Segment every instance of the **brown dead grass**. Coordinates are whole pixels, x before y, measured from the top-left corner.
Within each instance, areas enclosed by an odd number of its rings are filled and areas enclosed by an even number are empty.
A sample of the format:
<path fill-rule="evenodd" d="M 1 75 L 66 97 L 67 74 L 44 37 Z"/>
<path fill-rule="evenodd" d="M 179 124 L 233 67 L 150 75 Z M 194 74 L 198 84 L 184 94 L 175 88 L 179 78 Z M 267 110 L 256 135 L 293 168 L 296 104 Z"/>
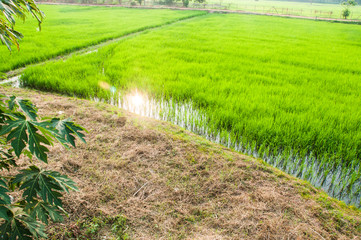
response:
<path fill-rule="evenodd" d="M 49 167 L 67 174 L 77 182 L 80 192 L 74 192 L 64 198 L 65 208 L 70 215 L 63 224 L 52 224 L 49 228 L 50 236 L 54 239 L 111 239 L 112 234 L 108 223 L 96 234 L 89 234 L 89 226 L 93 218 L 104 219 L 123 214 L 128 220 L 126 232 L 131 239 L 361 239 L 361 216 L 360 211 L 346 206 L 307 184 L 262 163 L 258 160 L 235 152 L 221 146 L 209 142 L 168 123 L 140 117 L 108 105 L 29 90 L 6 88 L 0 88 L 1 92 L 20 95 L 33 101 L 38 107 L 41 116 L 55 116 L 70 117 L 89 131 L 86 144 L 79 143 L 77 149 L 69 151 L 58 145 L 51 149 Z"/>

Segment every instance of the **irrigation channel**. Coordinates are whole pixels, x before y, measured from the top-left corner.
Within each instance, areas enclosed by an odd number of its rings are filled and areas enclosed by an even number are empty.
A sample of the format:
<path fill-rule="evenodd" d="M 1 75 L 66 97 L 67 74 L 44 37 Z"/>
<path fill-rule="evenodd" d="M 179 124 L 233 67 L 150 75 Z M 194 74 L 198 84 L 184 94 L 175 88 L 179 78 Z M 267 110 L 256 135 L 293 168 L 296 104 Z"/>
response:
<path fill-rule="evenodd" d="M 209 119 L 205 113 L 195 107 L 191 101 L 185 102 L 177 102 L 172 99 L 167 100 L 163 99 L 155 99 L 138 90 L 124 92 L 118 91 L 115 88 L 104 82 L 100 82 L 99 86 L 110 91 L 109 99 L 100 99 L 95 96 L 90 99 L 99 102 L 105 102 L 139 115 L 142 116 L 170 122 L 206 138 L 211 141 L 233 149 L 239 152 L 263 159 L 267 163 L 292 175 L 310 182 L 313 186 L 321 188 L 331 196 L 343 201 L 348 204 L 352 204 L 360 208 L 361 206 L 360 200 L 361 196 L 360 188 L 361 184 L 361 179 L 354 173 L 359 171 L 359 165 L 345 170 L 341 165 L 337 167 L 325 164 L 323 159 L 317 159 L 311 155 L 301 158 L 296 154 L 280 152 L 273 154 L 272 151 L 265 151 L 261 154 L 255 143 L 243 142 L 242 139 L 235 139 L 230 132 L 223 131 L 211 130 Z M 14 87 L 22 87 L 21 78 L 17 76 L 0 83 L 5 83 L 10 84 Z"/>

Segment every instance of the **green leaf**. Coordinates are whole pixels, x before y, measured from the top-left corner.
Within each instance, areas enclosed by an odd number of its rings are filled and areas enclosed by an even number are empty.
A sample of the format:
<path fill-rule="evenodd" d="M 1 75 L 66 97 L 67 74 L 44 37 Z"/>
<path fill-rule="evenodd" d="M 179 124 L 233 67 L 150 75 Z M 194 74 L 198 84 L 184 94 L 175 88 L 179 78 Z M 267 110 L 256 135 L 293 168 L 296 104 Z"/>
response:
<path fill-rule="evenodd" d="M 25 189 L 24 193 L 23 194 L 23 198 L 24 196 L 29 203 L 32 199 L 37 199 L 37 192 L 38 192 L 40 188 L 39 186 L 38 179 L 37 179 L 40 173 L 40 169 L 34 166 L 32 166 L 28 169 L 22 170 L 20 171 L 21 173 L 15 176 L 15 178 L 12 183 L 12 185 L 20 183 L 22 183 L 20 189 Z"/>
<path fill-rule="evenodd" d="M 22 222 L 31 233 L 33 236 L 47 238 L 47 236 L 45 232 L 45 226 L 41 223 L 37 221 L 30 217 L 27 217 L 23 216 L 19 218 L 23 221 Z"/>
<path fill-rule="evenodd" d="M 60 198 L 61 196 L 62 198 L 62 194 L 59 193 L 60 190 L 62 190 L 56 182 L 52 181 L 52 179 L 47 176 L 42 174 L 39 178 L 40 187 L 40 191 L 39 194 L 43 200 L 50 203 L 50 204 L 54 204 L 62 207 L 62 202 Z"/>
<path fill-rule="evenodd" d="M 10 238 L 12 233 L 11 223 L 10 219 L 8 220 L 6 220 L 0 227 L 0 239 L 2 239 L 7 240 L 12 238 Z"/>
<path fill-rule="evenodd" d="M 66 175 L 62 175 L 58 172 L 54 171 L 44 171 L 44 175 L 45 174 L 50 178 L 57 182 L 57 183 L 64 191 L 69 192 L 69 190 L 77 191 L 79 190 L 77 187 L 75 182 L 67 176 Z"/>
<path fill-rule="evenodd" d="M 29 213 L 32 218 L 37 219 L 37 218 L 41 221 L 47 225 L 48 225 L 48 220 L 49 216 L 54 222 L 59 222 L 63 221 L 63 218 L 60 211 L 59 210 L 56 206 L 53 206 L 43 201 L 34 201 L 26 205 L 25 211 Z"/>
<path fill-rule="evenodd" d="M 5 181 L 5 180 L 0 178 L 0 187 L 4 187 L 7 188 L 8 187 Z"/>
<path fill-rule="evenodd" d="M 49 125 L 49 126 L 58 130 L 58 134 L 60 137 L 60 139 L 58 138 L 59 141 L 63 143 L 70 143 L 74 148 L 75 146 L 75 136 L 79 137 L 81 141 L 85 143 L 86 142 L 84 138 L 86 136 L 80 131 L 86 131 L 85 129 L 78 125 L 74 123 L 69 119 L 61 120 L 59 118 L 55 118 L 53 119 L 52 119 Z"/>
<path fill-rule="evenodd" d="M 7 125 L 1 129 L 3 130 L 0 133 L 0 135 L 3 135 L 9 132 L 10 132 L 8 136 L 7 137 L 7 141 L 11 141 L 11 146 L 12 146 L 14 150 L 16 155 L 19 157 L 22 151 L 26 146 L 28 139 L 26 132 L 27 126 L 27 121 L 25 120 L 17 120 L 15 121 L 11 120 L 6 121 Z"/>
<path fill-rule="evenodd" d="M 7 141 L 11 141 L 11 145 L 14 149 L 16 156 L 19 157 L 26 146 L 27 142 L 29 145 L 29 149 L 31 153 L 37 157 L 41 161 L 47 162 L 47 156 L 48 148 L 43 145 L 50 145 L 48 138 L 41 135 L 37 133 L 38 129 L 37 122 L 29 121 L 25 119 L 21 119 L 20 117 L 16 120 L 11 119 L 6 121 L 6 125 L 5 125 L 0 132 L 0 136 L 9 133 L 7 137 Z M 15 115 L 11 115 L 12 117 Z"/>
<path fill-rule="evenodd" d="M 40 160 L 47 162 L 47 155 L 46 153 L 50 150 L 43 145 L 41 145 L 41 143 L 45 144 L 50 145 L 50 143 L 47 138 L 44 137 L 37 133 L 37 129 L 34 124 L 30 123 L 32 122 L 27 122 L 27 128 L 29 135 L 29 149 L 32 154 L 33 154 Z"/>
<path fill-rule="evenodd" d="M 11 110 L 12 110 L 17 106 L 19 106 L 21 110 L 25 113 L 25 115 L 29 117 L 31 120 L 36 121 L 37 115 L 37 108 L 28 100 L 19 99 L 14 96 L 12 96 L 9 101 L 8 103 L 10 111 Z"/>
<path fill-rule="evenodd" d="M 4 180 L 2 179 L 0 179 L 0 204 L 11 204 L 11 200 L 9 196 L 5 193 L 9 192 L 8 187 L 8 186 Z"/>
<path fill-rule="evenodd" d="M 0 229 L 0 239 L 11 239 L 15 240 L 24 239 L 31 239 L 41 237 L 46 237 L 44 230 L 44 226 L 41 222 L 48 224 L 49 219 L 55 222 L 64 220 L 61 213 L 65 212 L 62 208 L 62 203 L 61 198 L 63 193 L 72 190 L 78 190 L 74 181 L 56 171 L 45 171 L 33 165 L 26 169 L 22 170 L 9 183 L 0 177 L 0 219 L 2 217 Z M 37 117 L 37 109 L 29 100 L 22 100 L 15 97 L 8 98 L 0 93 L 0 169 L 10 169 L 10 166 L 16 166 L 15 155 L 19 157 L 23 153 L 31 159 L 33 155 L 40 160 L 47 162 L 47 145 L 51 145 L 53 140 L 56 139 L 66 146 L 75 146 L 75 138 L 78 137 L 85 142 L 83 133 L 84 129 L 67 119 L 65 120 L 53 119 L 49 121 L 38 122 Z M 12 205 L 8 192 L 18 190 L 23 191 L 22 198 L 17 202 Z"/>
<path fill-rule="evenodd" d="M 0 170 L 3 169 L 10 170 L 10 166 L 17 166 L 15 161 L 15 157 L 12 155 L 13 149 L 8 149 L 7 151 L 3 150 L 2 151 L 0 146 Z M 0 140 L 0 144 L 3 145 L 4 145 L 1 141 Z"/>
<path fill-rule="evenodd" d="M 62 222 L 64 219 L 62 215 L 59 213 L 62 213 L 58 210 L 59 209 L 55 207 L 48 204 L 43 204 L 43 208 L 44 208 L 51 219 L 55 222 Z"/>
<path fill-rule="evenodd" d="M 15 96 L 11 96 L 9 101 L 8 102 L 8 106 L 10 110 L 14 110 L 15 106 L 16 108 Z"/>
<path fill-rule="evenodd" d="M 4 206 L 0 206 L 0 218 L 2 218 L 6 220 L 9 220 L 9 218 L 8 214 L 9 210 L 8 208 Z"/>
<path fill-rule="evenodd" d="M 22 38 L 22 34 L 14 30 L 15 21 L 16 17 L 19 19 L 25 20 L 28 12 L 37 19 L 39 24 L 41 23 L 43 17 L 43 13 L 38 8 L 33 0 L 20 0 L 16 1 L 8 0 L 2 0 L 0 3 L 0 12 L 4 16 L 6 20 L 3 20 L 3 18 L 0 18 L 0 38 L 1 42 L 7 46 L 10 52 L 12 44 L 16 45 L 19 50 L 18 40 Z"/>
<path fill-rule="evenodd" d="M 29 202 L 35 199 L 39 196 L 41 197 L 43 201 L 48 203 L 52 205 L 62 206 L 62 202 L 60 198 L 62 195 L 60 192 L 64 191 L 69 192 L 69 190 L 78 190 L 76 186 L 75 182 L 66 176 L 54 171 L 44 171 L 35 166 L 31 166 L 30 168 L 21 171 L 21 173 L 16 176 L 12 184 L 21 183 L 20 190 L 24 189 L 23 197 Z"/>
<path fill-rule="evenodd" d="M 13 215 L 0 226 L 0 239 L 21 240 L 33 240 L 32 236 L 37 238 L 42 237 L 46 238 L 47 236 L 45 233 L 45 228 L 43 224 L 39 222 L 32 218 L 20 208 L 12 208 Z"/>

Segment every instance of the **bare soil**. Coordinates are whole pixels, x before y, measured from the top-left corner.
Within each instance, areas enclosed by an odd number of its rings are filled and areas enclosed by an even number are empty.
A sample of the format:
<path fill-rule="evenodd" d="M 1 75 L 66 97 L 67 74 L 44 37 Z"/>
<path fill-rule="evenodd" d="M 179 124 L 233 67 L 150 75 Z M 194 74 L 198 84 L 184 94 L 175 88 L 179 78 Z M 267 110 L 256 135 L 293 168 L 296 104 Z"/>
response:
<path fill-rule="evenodd" d="M 50 239 L 295 239 L 361 239 L 361 212 L 329 197 L 323 192 L 306 183 L 265 164 L 260 160 L 236 152 L 208 141 L 172 124 L 138 116 L 106 104 L 94 102 L 31 90 L 0 87 L 0 92 L 8 95 L 15 94 L 31 100 L 38 106 L 40 116 L 55 117 L 70 117 L 89 131 L 86 135 L 87 145 L 79 142 L 76 149 L 68 150 L 56 144 L 51 150 L 48 167 L 68 175 L 77 183 L 80 191 L 65 195 L 65 209 L 69 214 L 64 223 L 52 223 L 48 228 Z M 116 224 L 116 219 L 123 221 Z"/>

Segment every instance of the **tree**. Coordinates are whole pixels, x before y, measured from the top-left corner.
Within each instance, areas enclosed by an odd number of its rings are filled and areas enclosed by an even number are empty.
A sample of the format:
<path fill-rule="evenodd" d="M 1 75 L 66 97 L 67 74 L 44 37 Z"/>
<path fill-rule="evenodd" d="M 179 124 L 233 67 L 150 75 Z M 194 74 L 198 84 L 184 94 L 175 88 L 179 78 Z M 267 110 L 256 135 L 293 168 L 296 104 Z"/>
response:
<path fill-rule="evenodd" d="M 344 6 L 344 8 L 341 13 L 343 18 L 346 19 L 350 16 L 351 10 L 350 12 L 350 7 L 358 5 L 356 4 L 358 3 L 354 0 L 348 0 L 344 1 L 340 4 Z"/>
<path fill-rule="evenodd" d="M 66 176 L 54 171 L 43 169 L 34 163 L 48 163 L 48 146 L 52 145 L 54 141 L 58 141 L 67 148 L 71 146 L 75 147 L 75 137 L 79 138 L 84 142 L 84 129 L 74 123 L 69 119 L 62 120 L 58 118 L 53 118 L 49 120 L 40 120 L 36 108 L 29 100 L 24 100 L 14 96 L 8 97 L 0 93 L 0 216 L 0 239 L 20 239 L 29 240 L 35 238 L 46 237 L 44 230 L 50 219 L 54 221 L 62 221 L 64 212 L 61 198 L 63 193 L 72 190 L 77 190 L 76 183 Z M 22 38 L 22 34 L 14 30 L 15 20 L 18 16 L 24 20 L 28 11 L 41 23 L 43 14 L 37 7 L 34 1 L 12 0 L 0 0 L 0 40 L 11 52 L 11 45 L 15 45 L 19 49 L 18 40 Z M 29 161 L 26 168 L 20 168 L 17 164 L 20 155 Z"/>
<path fill-rule="evenodd" d="M 191 1 L 193 0 L 182 0 L 182 3 L 184 7 L 188 7 L 190 2 Z M 194 2 L 200 3 L 204 3 L 207 1 L 205 0 L 194 0 Z"/>
<path fill-rule="evenodd" d="M 189 0 L 182 0 L 182 3 L 184 7 L 188 7 L 189 4 Z"/>

